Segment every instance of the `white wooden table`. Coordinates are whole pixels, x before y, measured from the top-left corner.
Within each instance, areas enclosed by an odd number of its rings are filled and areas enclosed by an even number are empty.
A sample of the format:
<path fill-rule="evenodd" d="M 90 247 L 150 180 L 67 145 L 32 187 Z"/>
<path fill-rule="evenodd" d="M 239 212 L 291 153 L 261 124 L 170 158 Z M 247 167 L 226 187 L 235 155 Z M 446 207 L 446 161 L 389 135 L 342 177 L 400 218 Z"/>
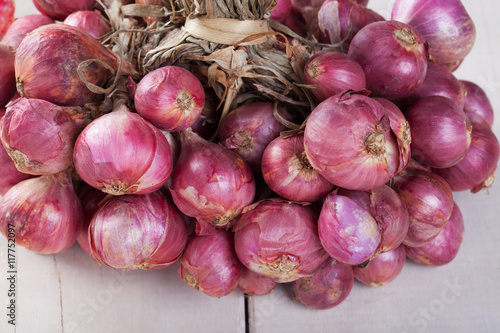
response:
<path fill-rule="evenodd" d="M 290 291 L 282 284 L 270 295 L 250 298 L 248 304 L 248 330 L 252 332 L 446 332 L 500 332 L 500 180 L 492 188 L 474 195 L 467 192 L 455 193 L 455 199 L 463 214 L 466 228 L 464 240 L 458 256 L 448 265 L 437 268 L 423 267 L 408 261 L 399 277 L 391 283 L 381 288 L 372 288 L 356 283 L 348 299 L 334 309 L 320 311 L 309 309 L 292 301 Z M 245 304 L 243 294 L 237 291 L 220 299 L 210 297 L 189 287 L 178 279 L 176 266 L 162 270 L 125 272 L 99 266 L 77 245 L 58 255 L 41 255 L 16 247 L 17 268 L 16 281 L 16 327 L 8 323 L 8 292 L 10 287 L 7 263 L 7 240 L 0 238 L 0 332 L 140 332 L 245 332 Z M 456 73 L 457 78 L 476 82 L 486 90 L 497 113 L 493 131 L 500 138 L 500 41 L 496 30 L 500 28 L 500 3 L 496 0 L 462 0 L 476 24 L 477 38 L 474 49 Z M 393 0 L 370 0 L 369 7 L 389 18 Z M 17 17 L 36 12 L 31 0 L 17 0 Z"/>

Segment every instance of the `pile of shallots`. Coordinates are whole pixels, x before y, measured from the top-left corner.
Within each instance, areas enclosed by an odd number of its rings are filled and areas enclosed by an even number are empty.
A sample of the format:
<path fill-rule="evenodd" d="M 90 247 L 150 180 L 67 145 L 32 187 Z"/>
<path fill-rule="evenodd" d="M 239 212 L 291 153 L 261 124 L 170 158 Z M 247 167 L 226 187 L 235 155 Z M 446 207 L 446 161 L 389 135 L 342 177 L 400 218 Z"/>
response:
<path fill-rule="evenodd" d="M 395 0 L 390 21 L 366 7 L 368 1 L 342 0 L 278 0 L 269 18 L 289 28 L 291 45 L 302 45 L 311 55 L 300 69 L 301 85 L 309 88 L 312 110 L 277 102 L 257 91 L 221 118 L 221 104 L 206 78 L 192 73 L 190 63 L 179 62 L 140 74 L 139 63 L 126 61 L 100 40 L 113 31 L 104 3 L 92 0 L 64 1 L 33 0 L 41 13 L 13 19 L 13 0 L 1 3 L 0 82 L 1 129 L 0 228 L 3 235 L 15 229 L 16 244 L 39 253 L 58 253 L 77 243 L 99 263 L 122 270 L 165 268 L 178 262 L 179 279 L 210 296 L 222 297 L 237 288 L 250 296 L 270 293 L 277 283 L 291 283 L 296 300 L 317 310 L 335 307 L 349 295 L 355 279 L 374 287 L 387 284 L 399 275 L 407 257 L 418 263 L 433 266 L 444 265 L 456 257 L 465 231 L 462 215 L 453 198 L 453 191 L 478 191 L 491 185 L 500 154 L 499 142 L 491 130 L 494 112 L 483 89 L 471 82 L 458 80 L 453 74 L 475 43 L 475 26 L 460 1 Z M 293 37 L 297 34 L 317 44 L 306 47 Z M 136 1 L 137 5 L 163 6 L 163 1 Z M 161 19 L 139 18 L 144 26 Z M 122 96 L 115 87 L 126 87 Z"/>

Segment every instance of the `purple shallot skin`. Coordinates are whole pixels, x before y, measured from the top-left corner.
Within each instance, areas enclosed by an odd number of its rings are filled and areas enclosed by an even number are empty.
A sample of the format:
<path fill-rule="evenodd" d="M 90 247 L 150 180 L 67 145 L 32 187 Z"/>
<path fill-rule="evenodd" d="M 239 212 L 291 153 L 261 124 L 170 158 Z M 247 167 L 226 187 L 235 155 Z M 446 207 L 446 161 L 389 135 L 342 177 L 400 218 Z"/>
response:
<path fill-rule="evenodd" d="M 401 245 L 394 249 L 380 254 L 369 262 L 366 266 L 362 267 L 358 266 L 353 266 L 354 275 L 357 280 L 372 287 L 381 287 L 391 282 L 399 275 L 403 268 L 406 260 L 406 255 L 405 246 L 401 244 Z"/>
<path fill-rule="evenodd" d="M 323 267 L 310 277 L 305 277 L 292 282 L 292 287 L 294 295 L 294 299 L 308 307 L 315 309 L 330 309 L 340 304 L 347 298 L 351 291 L 354 284 L 354 276 L 352 266 L 341 263 L 334 260 L 328 260 Z"/>
<path fill-rule="evenodd" d="M 362 207 L 350 198 L 332 193 L 330 193 L 326 198 L 320 213 L 318 224 L 319 236 L 322 244 L 328 254 L 334 259 L 340 262 L 351 265 L 358 265 L 363 263 L 370 259 L 376 252 L 380 244 L 381 236 L 377 223 L 367 210 Z"/>

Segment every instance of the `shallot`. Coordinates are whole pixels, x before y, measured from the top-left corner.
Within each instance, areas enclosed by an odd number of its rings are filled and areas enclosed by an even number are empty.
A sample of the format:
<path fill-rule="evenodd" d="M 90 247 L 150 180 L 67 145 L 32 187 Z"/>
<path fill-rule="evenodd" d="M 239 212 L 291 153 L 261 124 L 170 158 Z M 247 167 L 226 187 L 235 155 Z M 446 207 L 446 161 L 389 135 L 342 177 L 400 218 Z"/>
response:
<path fill-rule="evenodd" d="M 46 15 L 56 20 L 63 20 L 70 14 L 77 11 L 90 10 L 96 4 L 96 0 L 74 0 L 70 1 L 64 0 L 32 0 L 35 6 L 41 13 Z"/>
<path fill-rule="evenodd" d="M 364 89 L 366 85 L 365 75 L 362 68 L 357 62 L 347 55 L 342 53 L 336 52 L 324 51 L 309 58 L 304 67 L 304 76 L 306 84 L 317 85 L 311 91 L 321 102 L 327 98 L 350 89 L 356 91 Z"/>
<path fill-rule="evenodd" d="M 183 254 L 178 267 L 178 277 L 188 285 L 213 297 L 221 297 L 230 294 L 237 287 L 243 268 L 235 253 L 234 246 L 234 238 L 232 232 L 218 229 L 214 234 L 202 236 L 195 235 L 188 243 Z"/>
<path fill-rule="evenodd" d="M 265 276 L 259 274 L 243 266 L 241 276 L 238 283 L 237 289 L 247 294 L 256 296 L 265 295 L 273 292 L 275 287 L 277 283 L 272 278 Z"/>
<path fill-rule="evenodd" d="M 240 261 L 248 268 L 259 274 L 269 277 L 279 283 L 290 282 L 302 277 L 309 276 L 316 272 L 323 264 L 328 257 L 321 244 L 318 236 L 317 219 L 317 214 L 312 208 L 288 201 L 277 199 L 269 199 L 256 202 L 245 209 L 234 228 L 236 253 Z"/>
<path fill-rule="evenodd" d="M 347 53 L 362 66 L 366 76 L 366 88 L 377 96 L 392 99 L 401 98 L 412 94 L 425 79 L 427 68 L 427 50 L 423 36 L 410 25 L 396 21 L 383 21 L 372 23 L 362 28 L 354 37 Z"/>
<path fill-rule="evenodd" d="M 416 160 L 435 168 L 445 168 L 453 166 L 463 159 L 471 144 L 471 137 L 472 125 L 461 108 L 449 98 L 440 96 L 429 96 L 421 98 L 416 102 L 406 111 L 405 116 L 410 126 L 412 138 L 411 147 L 412 157 Z"/>
<path fill-rule="evenodd" d="M 5 106 L 12 98 L 16 91 L 15 69 L 14 65 L 15 63 L 15 59 L 14 50 L 8 46 L 0 43 L 0 107 Z"/>
<path fill-rule="evenodd" d="M 406 255 L 413 261 L 420 264 L 430 266 L 439 266 L 444 265 L 452 261 L 456 257 L 463 239 L 464 233 L 464 226 L 462 213 L 455 202 L 453 209 L 452 214 L 446 226 L 433 241 L 428 244 L 418 247 L 406 247 Z"/>
<path fill-rule="evenodd" d="M 336 194 L 333 192 L 328 195 L 325 200 L 322 207 L 318 222 L 319 237 L 324 248 L 329 255 L 334 259 L 340 262 L 350 265 L 358 265 L 365 262 L 375 255 L 381 241 L 381 233 L 376 221 L 368 211 L 351 198 Z"/>
<path fill-rule="evenodd" d="M 320 270 L 310 277 L 304 277 L 292 282 L 293 294 L 296 301 L 314 309 L 329 309 L 338 305 L 346 299 L 351 292 L 354 282 L 353 267 L 333 260 L 328 260 Z"/>
<path fill-rule="evenodd" d="M 285 137 L 279 137 L 273 140 L 265 149 L 262 159 L 262 172 L 264 180 L 273 191 L 279 195 L 289 200 L 301 202 L 311 202 L 319 200 L 333 190 L 334 186 L 323 177 L 312 167 L 307 158 L 304 148 L 304 136 L 302 132 L 301 134 Z"/>
<path fill-rule="evenodd" d="M 67 17 L 62 23 L 73 26 L 78 28 L 86 32 L 95 38 L 99 38 L 103 36 L 111 31 L 110 25 L 98 10 L 91 11 L 89 10 L 83 10 L 74 12 Z"/>
<path fill-rule="evenodd" d="M 209 234 L 214 232 L 213 227 L 222 227 L 227 228 L 231 227 L 244 208 L 253 201 L 255 194 L 255 182 L 253 174 L 247 163 L 237 154 L 222 146 L 205 140 L 189 129 L 181 132 L 181 153 L 172 177 L 171 194 L 175 203 L 183 213 L 197 219 L 198 234 Z"/>
<path fill-rule="evenodd" d="M 500 156 L 500 145 L 497 137 L 487 124 L 479 123 L 473 124 L 471 143 L 470 147 L 464 158 L 458 163 L 448 168 L 440 169 L 433 169 L 433 172 L 445 179 L 453 191 L 461 191 L 470 190 L 473 194 L 484 188 L 489 188 L 494 183 L 494 175 Z"/>
<path fill-rule="evenodd" d="M 138 113 L 145 119 L 162 130 L 171 131 L 181 131 L 193 125 L 202 112 L 205 101 L 205 95 L 203 87 L 201 83 L 196 76 L 184 68 L 176 66 L 164 66 L 153 71 L 144 76 L 140 81 L 137 86 L 134 97 L 135 106 Z"/>
<path fill-rule="evenodd" d="M 115 195 L 132 194 L 145 194 L 153 192 L 161 188 L 171 174 L 173 161 L 170 147 L 167 140 L 161 131 L 143 119 L 137 114 L 129 111 L 125 108 L 120 108 L 96 119 L 87 126 L 78 137 L 74 149 L 74 162 L 76 170 L 82 179 L 88 184 L 107 193 Z"/>
<path fill-rule="evenodd" d="M 385 109 L 379 102 L 362 94 L 347 92 L 331 97 L 324 101 L 315 108 L 309 117 L 305 128 L 304 141 L 305 151 L 311 164 L 322 176 L 335 185 L 349 189 L 367 190 L 381 186 L 387 182 L 397 173 L 401 170 L 401 155 L 407 148 L 399 146 L 396 138 L 390 126 L 390 121 L 386 114 Z"/>
<path fill-rule="evenodd" d="M 464 104 L 464 111 L 466 115 L 472 123 L 478 123 L 485 122 L 490 128 L 493 124 L 494 118 L 494 111 L 490 101 L 486 93 L 481 87 L 474 83 L 466 80 L 461 81 L 466 90 L 466 94 Z"/>
<path fill-rule="evenodd" d="M 4 38 L 1 40 L 2 44 L 17 48 L 21 42 L 26 36 L 30 32 L 41 26 L 54 23 L 54 20 L 49 17 L 45 15 L 39 14 L 34 14 L 30 15 L 26 15 L 18 18 L 14 21 L 5 34 Z"/>
<path fill-rule="evenodd" d="M 408 209 L 410 220 L 410 224 L 408 232 L 403 242 L 404 246 L 417 247 L 422 246 L 431 242 L 445 226 L 451 216 L 453 205 L 453 196 L 451 188 L 445 180 L 432 172 L 420 170 L 408 170 L 408 172 L 394 178 L 394 182 L 393 187 L 406 205 Z"/>
<path fill-rule="evenodd" d="M 367 266 L 363 267 L 355 266 L 353 267 L 354 277 L 361 282 L 372 287 L 378 287 L 383 286 L 392 281 L 402 272 L 406 258 L 406 253 L 404 244 L 392 250 L 380 254 L 375 258 L 371 260 Z"/>
<path fill-rule="evenodd" d="M 231 111 L 223 120 L 221 124 L 219 133 L 220 141 L 224 146 L 240 155 L 249 165 L 255 173 L 261 173 L 261 163 L 264 150 L 269 143 L 274 139 L 279 136 L 280 132 L 287 128 L 277 120 L 274 115 L 274 104 L 267 102 L 255 102 L 243 105 Z M 284 108 L 277 106 L 276 111 L 278 115 L 288 120 L 292 120 L 290 116 Z"/>
<path fill-rule="evenodd" d="M 109 195 L 99 203 L 98 209 L 95 213 L 89 227 L 89 238 L 92 255 L 95 259 L 110 267 L 128 270 L 135 269 L 142 269 L 147 270 L 163 268 L 170 266 L 177 261 L 186 245 L 187 239 L 186 226 L 184 220 L 172 201 L 163 196 L 159 190 L 148 194 L 115 196 Z"/>
<path fill-rule="evenodd" d="M 81 229 L 83 218 L 82 207 L 73 187 L 70 170 L 66 170 L 60 173 L 23 180 L 11 188 L 4 196 L 0 204 L 0 230 L 6 238 L 8 234 L 15 233 L 16 246 L 21 246 L 38 253 L 46 254 L 59 253 L 70 247 L 75 241 Z"/>
<path fill-rule="evenodd" d="M 429 52 L 432 59 L 445 66 L 452 71 L 458 67 L 474 45 L 476 33 L 475 26 L 471 18 L 460 0 L 440 0 L 436 1 L 420 0 L 396 0 L 392 10 L 391 19 L 403 22 L 408 24 L 415 28 L 423 37 L 429 45 Z"/>

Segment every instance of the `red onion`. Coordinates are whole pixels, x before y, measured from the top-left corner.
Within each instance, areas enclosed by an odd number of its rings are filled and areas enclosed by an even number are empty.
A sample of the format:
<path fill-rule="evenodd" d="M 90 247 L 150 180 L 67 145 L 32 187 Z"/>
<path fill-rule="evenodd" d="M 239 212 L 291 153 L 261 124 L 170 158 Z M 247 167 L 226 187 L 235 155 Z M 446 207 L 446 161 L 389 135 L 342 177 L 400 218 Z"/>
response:
<path fill-rule="evenodd" d="M 370 23 L 386 20 L 381 15 L 370 9 L 366 8 L 366 4 L 359 4 L 355 1 L 345 0 L 326 0 L 321 6 L 318 12 L 318 26 L 320 33 L 319 37 L 322 42 L 334 44 L 344 41 L 341 48 L 342 52 L 346 52 L 349 48 L 350 43 L 359 30 Z"/>
<path fill-rule="evenodd" d="M 205 99 L 205 94 L 201 82 L 190 72 L 183 68 L 175 66 L 166 66 L 157 69 L 149 73 L 143 77 L 137 86 L 134 99 L 136 108 L 139 114 L 145 119 L 162 130 L 173 131 L 181 131 L 193 125 L 203 110 Z"/>
<path fill-rule="evenodd" d="M 172 202 L 164 197 L 161 192 L 157 191 L 152 193 L 141 195 L 108 196 L 100 203 L 97 211 L 92 219 L 89 229 L 89 236 L 92 254 L 94 258 L 108 266 L 127 270 L 136 269 L 142 269 L 147 270 L 163 268 L 170 266 L 180 257 L 186 245 L 187 240 L 186 225 L 180 213 Z"/>
<path fill-rule="evenodd" d="M 389 99 L 394 99 L 407 96 L 414 92 L 419 85 L 424 81 L 427 68 L 427 54 L 423 36 L 410 25 L 395 21 L 388 21 L 384 22 L 374 22 L 362 28 L 354 37 L 347 53 L 362 66 L 366 76 L 367 89 L 375 95 Z"/>
<path fill-rule="evenodd" d="M 318 309 L 329 309 L 338 305 L 346 299 L 351 292 L 354 282 L 353 270 L 351 266 L 330 260 L 328 260 L 323 267 L 312 276 L 303 278 L 292 282 L 292 286 L 295 300 L 311 308 Z"/>
<path fill-rule="evenodd" d="M 305 21 L 300 12 L 294 7 L 293 6 L 293 1 L 295 0 L 292 0 L 292 8 L 290 14 L 283 23 L 284 24 L 294 32 L 300 36 L 305 38 L 307 34 L 306 22 Z"/>
<path fill-rule="evenodd" d="M 8 46 L 4 45 L 0 42 L 0 107 L 5 106 L 11 99 L 16 91 L 15 71 L 14 62 L 15 58 L 13 49 Z"/>
<path fill-rule="evenodd" d="M 42 176 L 21 181 L 10 189 L 5 195 L 0 203 L 0 230 L 6 238 L 8 234 L 15 233 L 16 246 L 22 246 L 32 251 L 45 254 L 58 253 L 70 247 L 75 241 L 81 228 L 83 218 L 82 207 L 73 187 L 70 171 L 68 170 L 57 174 Z"/>
<path fill-rule="evenodd" d="M 111 31 L 110 25 L 98 10 L 90 11 L 80 11 L 74 12 L 67 17 L 63 22 L 65 24 L 76 27 L 86 32 L 95 38 L 99 38 L 103 36 Z"/>
<path fill-rule="evenodd" d="M 273 140 L 265 149 L 262 160 L 262 172 L 264 180 L 273 191 L 279 195 L 289 200 L 301 202 L 312 202 L 321 199 L 333 190 L 334 186 L 319 174 L 311 165 L 308 160 L 304 150 L 304 133 L 286 137 L 279 137 Z"/>
<path fill-rule="evenodd" d="M 231 111 L 224 119 L 221 124 L 219 134 L 221 144 L 237 153 L 246 161 L 255 173 L 261 173 L 261 164 L 263 152 L 268 144 L 274 139 L 279 136 L 280 132 L 286 130 L 286 127 L 273 116 L 274 104 L 266 102 L 257 102 L 241 106 Z M 278 106 L 277 111 L 280 116 L 286 119 L 291 120 L 290 116 L 286 110 Z"/>
<path fill-rule="evenodd" d="M 321 101 L 342 92 L 350 89 L 355 91 L 364 89 L 366 85 L 365 75 L 360 65 L 346 54 L 328 51 L 324 51 L 314 55 L 307 61 L 304 67 L 304 76 L 306 84 L 317 85 L 316 89 L 311 89 L 311 92 Z"/>
<path fill-rule="evenodd" d="M 460 0 L 440 0 L 436 1 L 420 0 L 396 0 L 392 12 L 391 19 L 403 22 L 412 26 L 421 33 L 424 39 L 428 42 L 430 56 L 439 63 L 443 64 L 451 71 L 455 70 L 472 48 L 475 41 L 475 27 L 473 22 Z"/>
<path fill-rule="evenodd" d="M 197 218 L 198 226 L 197 234 L 208 234 L 214 232 L 213 227 L 231 227 L 235 219 L 239 216 L 243 209 L 253 201 L 255 194 L 255 180 L 250 168 L 241 157 L 223 146 L 204 140 L 189 129 L 181 133 L 181 153 L 172 177 L 171 193 L 174 201 L 180 210 L 186 215 Z"/>
<path fill-rule="evenodd" d="M 188 243 L 183 254 L 178 267 L 178 274 L 180 279 L 190 286 L 212 297 L 221 297 L 230 294 L 237 286 L 242 271 L 242 267 L 234 251 L 234 238 L 231 232 L 223 230 L 216 230 L 213 235 L 199 236 L 194 236 Z"/>
<path fill-rule="evenodd" d="M 2 40 L 2 38 L 14 20 L 15 4 L 14 0 L 1 0 L 0 3 L 0 40 Z"/>
<path fill-rule="evenodd" d="M 259 296 L 268 294 L 274 291 L 274 289 L 277 283 L 272 279 L 268 277 L 259 274 L 243 266 L 241 276 L 239 280 L 237 288 L 244 293 L 250 295 Z"/>
<path fill-rule="evenodd" d="M 390 122 L 382 105 L 373 99 L 363 95 L 346 92 L 327 99 L 315 108 L 309 117 L 305 129 L 304 143 L 306 154 L 312 166 L 319 171 L 321 175 L 335 185 L 350 189 L 367 190 L 381 186 L 390 180 L 400 168 L 400 149 L 395 136 L 390 127 Z"/>
<path fill-rule="evenodd" d="M 353 200 L 347 197 L 331 193 L 326 198 L 322 207 L 318 222 L 319 237 L 324 248 L 329 255 L 337 261 L 351 265 L 358 265 L 363 263 L 370 259 L 376 252 L 381 242 L 381 234 L 376 221 L 369 212 Z"/>
<path fill-rule="evenodd" d="M 392 281 L 399 275 L 403 268 L 406 258 L 405 245 L 400 245 L 400 246 L 390 251 L 382 253 L 372 260 L 370 262 L 366 267 L 361 268 L 357 266 L 353 266 L 354 277 L 359 281 L 372 287 L 378 287 L 383 286 Z"/>
<path fill-rule="evenodd" d="M 440 64 L 429 61 L 427 67 L 427 71 L 425 79 L 418 87 L 411 96 L 404 99 L 404 102 L 409 106 L 417 101 L 421 98 L 431 96 L 441 96 L 449 98 L 461 108 L 464 106 L 464 99 L 466 92 L 463 86 L 453 74 L 447 68 Z"/>
<path fill-rule="evenodd" d="M 257 202 L 246 208 L 235 226 L 235 247 L 237 256 L 244 265 L 255 272 L 273 279 L 279 283 L 290 282 L 302 277 L 309 276 L 316 272 L 323 264 L 328 257 L 321 245 L 318 235 L 318 230 L 316 225 L 317 215 L 311 208 L 295 203 L 277 199 L 270 199 Z"/>
<path fill-rule="evenodd" d="M 289 16 L 292 10 L 292 0 L 277 0 L 276 6 L 273 9 L 270 14 L 270 19 L 271 19 L 280 23 L 284 23 Z"/>
<path fill-rule="evenodd" d="M 107 196 L 107 194 L 90 186 L 85 183 L 83 183 L 78 195 L 82 205 L 83 213 L 83 222 L 81 230 L 77 238 L 78 243 L 86 253 L 92 256 L 92 254 L 89 237 L 89 227 L 91 222 L 94 215 L 97 211 L 99 207 L 99 203 Z"/>
<path fill-rule="evenodd" d="M 6 45 L 17 48 L 21 42 L 26 36 L 28 33 L 41 26 L 54 23 L 54 20 L 47 16 L 40 14 L 33 14 L 31 15 L 26 15 L 16 19 L 9 28 L 1 42 Z"/>
<path fill-rule="evenodd" d="M 381 237 L 381 241 L 376 253 L 383 253 L 397 248 L 403 241 L 407 234 L 410 222 L 408 210 L 404 202 L 396 192 L 388 186 L 384 185 L 382 187 L 368 191 L 358 191 L 339 189 L 338 194 L 352 199 L 372 216 L 376 220 Z"/>
<path fill-rule="evenodd" d="M 463 239 L 464 231 L 464 226 L 462 214 L 455 202 L 453 209 L 452 214 L 446 226 L 431 243 L 425 245 L 417 248 L 407 247 L 406 252 L 407 256 L 413 261 L 420 264 L 430 266 L 439 266 L 444 265 L 452 261 L 456 257 Z"/>
<path fill-rule="evenodd" d="M 96 0 L 74 0 L 70 1 L 64 0 L 32 0 L 35 6 L 41 13 L 46 15 L 56 20 L 62 21 L 70 14 L 77 11 L 90 10 L 96 4 Z"/>
<path fill-rule="evenodd" d="M 461 82 L 464 86 L 466 90 L 466 94 L 464 104 L 464 111 L 466 115 L 472 123 L 476 123 L 485 122 L 490 128 L 493 124 L 494 118 L 494 111 L 488 97 L 483 89 L 473 82 L 463 80 L 459 82 Z"/>
<path fill-rule="evenodd" d="M 411 135 L 410 126 L 402 112 L 395 104 L 388 100 L 383 98 L 375 97 L 374 99 L 380 103 L 384 108 L 385 112 L 388 117 L 390 122 L 390 126 L 392 130 L 396 136 L 398 145 L 400 150 L 400 157 L 399 166 L 396 172 L 397 175 L 406 168 L 409 163 L 411 159 Z"/>
<path fill-rule="evenodd" d="M 92 100 L 96 94 L 92 93 L 80 78 L 77 69 L 82 62 L 92 60 L 90 64 L 81 70 L 86 81 L 95 85 L 102 86 L 112 75 L 109 69 L 105 67 L 103 63 L 117 71 L 120 62 L 117 56 L 90 35 L 78 28 L 63 24 L 49 24 L 36 29 L 25 37 L 17 49 L 15 60 L 17 87 L 21 95 L 26 97 L 43 99 L 61 106 L 80 106 Z M 125 74 L 134 73 L 133 68 L 125 61 L 120 73 Z"/>
<path fill-rule="evenodd" d="M 429 96 L 420 99 L 411 106 L 405 114 L 407 120 L 410 126 L 412 138 L 411 147 L 412 157 L 417 160 L 430 166 L 438 168 L 446 168 L 456 164 L 464 157 L 470 147 L 472 126 L 462 109 L 449 98 L 440 96 Z"/>
<path fill-rule="evenodd" d="M 452 191 L 459 191 L 470 190 L 473 194 L 484 188 L 488 188 L 494 183 L 494 175 L 500 156 L 500 147 L 498 139 L 488 126 L 480 123 L 473 124 L 472 132 L 472 136 L 470 148 L 464 158 L 457 164 L 449 168 L 441 169 L 433 169 L 434 172 L 444 178 L 450 184 Z"/>
<path fill-rule="evenodd" d="M 146 194 L 158 190 L 166 181 L 172 170 L 172 155 L 167 139 L 159 130 L 136 114 L 126 110 L 118 109 L 95 120 L 87 126 L 79 136 L 74 147 L 74 162 L 76 170 L 83 180 L 90 185 L 107 193 L 115 195 L 132 194 Z"/>
<path fill-rule="evenodd" d="M 79 134 L 88 122 L 89 114 L 78 107 L 61 107 L 40 99 L 20 98 L 8 105 L 6 114 L 2 121 L 1 140 L 6 150 L 11 157 L 20 172 L 36 175 L 52 174 L 60 172 L 72 165 L 74 144 Z"/>
<path fill-rule="evenodd" d="M 393 187 L 407 206 L 410 218 L 410 224 L 408 232 L 403 242 L 404 246 L 417 247 L 430 243 L 439 233 L 445 226 L 451 215 L 453 206 L 453 195 L 450 187 L 445 180 L 434 173 L 420 170 L 413 170 L 403 175 L 395 177 Z"/>

